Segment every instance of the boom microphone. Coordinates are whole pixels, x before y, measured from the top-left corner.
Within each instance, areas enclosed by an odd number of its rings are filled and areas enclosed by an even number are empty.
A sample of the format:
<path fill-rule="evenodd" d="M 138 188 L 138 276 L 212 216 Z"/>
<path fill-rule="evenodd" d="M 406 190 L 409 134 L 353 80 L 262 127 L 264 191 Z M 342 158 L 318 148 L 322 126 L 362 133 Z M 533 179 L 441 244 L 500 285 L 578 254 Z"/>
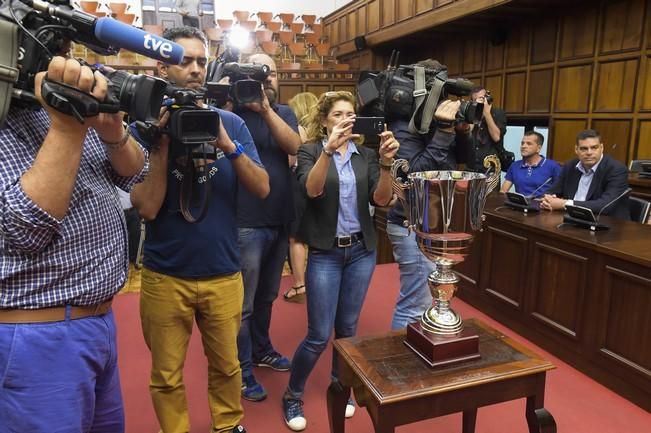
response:
<path fill-rule="evenodd" d="M 111 18 L 98 18 L 94 28 L 94 34 L 100 41 L 123 48 L 159 61 L 169 64 L 180 64 L 184 56 L 184 48 L 178 44 L 168 40 L 149 33 Z"/>
<path fill-rule="evenodd" d="M 41 0 L 20 0 L 25 4 L 39 11 L 71 23 L 77 31 L 92 35 L 101 42 L 119 48 L 123 48 L 156 60 L 170 64 L 181 64 L 184 54 L 183 47 L 173 42 L 149 33 L 111 18 L 98 18 L 90 14 L 74 9 L 56 6 Z"/>

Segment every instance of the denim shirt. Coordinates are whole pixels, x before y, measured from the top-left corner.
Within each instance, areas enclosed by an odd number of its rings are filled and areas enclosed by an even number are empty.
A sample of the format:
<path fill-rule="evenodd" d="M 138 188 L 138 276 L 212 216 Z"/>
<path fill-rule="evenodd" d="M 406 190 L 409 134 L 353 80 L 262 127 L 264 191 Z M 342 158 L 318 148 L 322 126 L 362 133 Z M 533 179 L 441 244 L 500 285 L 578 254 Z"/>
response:
<path fill-rule="evenodd" d="M 349 140 L 346 153 L 342 155 L 339 151 L 335 152 L 333 157 L 339 178 L 339 204 L 337 226 L 336 237 L 347 236 L 361 231 L 357 206 L 357 198 L 355 174 L 351 162 L 351 157 L 353 153 L 359 153 L 354 143 Z"/>

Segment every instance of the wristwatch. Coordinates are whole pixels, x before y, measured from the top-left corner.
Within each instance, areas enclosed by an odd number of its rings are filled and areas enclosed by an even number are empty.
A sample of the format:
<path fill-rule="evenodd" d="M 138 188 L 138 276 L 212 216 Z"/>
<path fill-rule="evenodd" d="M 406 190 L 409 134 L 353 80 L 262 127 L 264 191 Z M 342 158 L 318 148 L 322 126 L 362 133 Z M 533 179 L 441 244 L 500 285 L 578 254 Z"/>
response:
<path fill-rule="evenodd" d="M 232 153 L 226 154 L 226 158 L 230 160 L 232 160 L 236 159 L 241 155 L 244 153 L 244 149 L 242 145 L 237 141 L 233 140 L 234 145 L 235 143 L 235 149 Z"/>

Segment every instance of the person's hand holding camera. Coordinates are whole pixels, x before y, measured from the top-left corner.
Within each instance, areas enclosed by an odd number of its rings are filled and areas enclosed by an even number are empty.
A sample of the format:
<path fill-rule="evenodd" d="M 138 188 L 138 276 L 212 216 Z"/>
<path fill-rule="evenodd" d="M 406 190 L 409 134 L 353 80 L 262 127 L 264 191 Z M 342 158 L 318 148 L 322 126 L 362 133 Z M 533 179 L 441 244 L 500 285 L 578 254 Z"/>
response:
<path fill-rule="evenodd" d="M 380 146 L 378 151 L 379 153 L 381 163 L 385 166 L 392 165 L 394 158 L 397 153 L 400 146 L 399 142 L 395 138 L 392 131 L 386 130 L 386 123 L 385 126 L 385 131 L 379 134 L 380 138 Z"/>
<path fill-rule="evenodd" d="M 89 127 L 93 127 L 103 141 L 110 143 L 119 142 L 124 137 L 125 131 L 122 121 L 124 113 L 101 113 L 97 116 L 86 118 L 83 123 L 72 116 L 63 113 L 48 105 L 43 99 L 41 93 L 41 84 L 46 75 L 48 80 L 62 83 L 89 94 L 102 102 L 108 93 L 108 80 L 98 71 L 92 71 L 90 67 L 81 65 L 77 60 L 56 56 L 51 61 L 46 72 L 39 72 L 35 78 L 35 96 L 48 113 L 51 123 L 51 128 L 72 135 L 79 136 L 83 140 Z"/>
<path fill-rule="evenodd" d="M 244 105 L 242 106 L 250 110 L 259 114 L 263 115 L 271 109 L 271 107 L 268 98 L 264 90 L 264 86 L 261 82 L 261 100 L 259 101 L 242 104 Z"/>
<path fill-rule="evenodd" d="M 437 122 L 437 128 L 442 131 L 451 133 L 454 132 L 454 126 L 456 118 L 456 115 L 460 107 L 461 101 L 457 100 L 445 100 L 438 106 L 434 114 L 434 117 Z"/>
<path fill-rule="evenodd" d="M 344 118 L 334 125 L 332 131 L 328 137 L 328 140 L 325 146 L 325 150 L 329 152 L 334 152 L 349 140 L 360 137 L 360 134 L 352 134 L 352 129 L 355 122 L 355 116 L 352 116 Z"/>

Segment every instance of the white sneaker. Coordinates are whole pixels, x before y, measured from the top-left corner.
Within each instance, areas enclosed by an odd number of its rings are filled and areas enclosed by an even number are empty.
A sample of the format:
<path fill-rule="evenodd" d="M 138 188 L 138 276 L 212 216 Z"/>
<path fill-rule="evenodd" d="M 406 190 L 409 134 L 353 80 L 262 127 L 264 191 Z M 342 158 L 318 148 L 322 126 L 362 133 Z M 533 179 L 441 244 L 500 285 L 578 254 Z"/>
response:
<path fill-rule="evenodd" d="M 350 418 L 354 415 L 356 408 L 353 400 L 351 399 L 353 398 L 349 398 L 349 399 L 346 406 L 345 413 L 345 418 Z"/>
<path fill-rule="evenodd" d="M 306 428 L 307 422 L 302 409 L 303 401 L 299 399 L 287 398 L 284 397 L 282 402 L 283 404 L 284 419 L 288 427 L 293 431 L 301 431 Z"/>

